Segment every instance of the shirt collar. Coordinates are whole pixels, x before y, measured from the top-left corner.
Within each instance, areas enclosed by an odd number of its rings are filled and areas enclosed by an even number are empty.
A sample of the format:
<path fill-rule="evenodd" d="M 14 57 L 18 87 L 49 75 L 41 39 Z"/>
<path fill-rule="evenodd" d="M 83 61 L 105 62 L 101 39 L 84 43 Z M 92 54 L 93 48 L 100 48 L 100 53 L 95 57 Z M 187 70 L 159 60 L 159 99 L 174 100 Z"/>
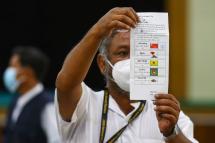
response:
<path fill-rule="evenodd" d="M 31 89 L 26 93 L 20 96 L 19 97 L 18 102 L 17 100 L 17 105 L 20 106 L 24 106 L 26 104 L 33 98 L 41 92 L 42 92 L 44 88 L 42 84 L 43 83 L 39 83 L 37 84 Z"/>
<path fill-rule="evenodd" d="M 125 118 L 129 118 L 132 114 L 138 107 L 140 103 L 139 102 L 130 104 L 135 108 L 133 111 L 132 111 L 127 115 L 124 114 L 121 110 L 119 106 L 116 101 L 115 101 L 111 95 L 109 97 L 109 109 L 121 116 L 121 117 Z"/>

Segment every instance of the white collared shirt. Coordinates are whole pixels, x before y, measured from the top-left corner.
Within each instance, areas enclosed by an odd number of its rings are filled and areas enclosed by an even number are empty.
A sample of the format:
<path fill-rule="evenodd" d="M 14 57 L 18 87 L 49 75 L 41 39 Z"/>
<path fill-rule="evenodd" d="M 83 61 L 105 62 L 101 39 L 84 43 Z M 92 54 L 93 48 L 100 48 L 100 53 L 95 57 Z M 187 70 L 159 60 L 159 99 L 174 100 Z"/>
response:
<path fill-rule="evenodd" d="M 49 143 L 60 143 L 60 139 L 59 134 L 57 129 L 57 125 L 55 115 L 55 108 L 53 103 L 48 103 L 45 107 L 42 112 L 41 119 L 42 128 L 43 128 L 47 136 L 48 142 Z M 44 88 L 42 84 L 40 83 L 39 83 L 29 91 L 26 93 L 20 96 L 19 97 L 16 104 L 14 109 L 12 113 L 12 122 L 16 123 L 22 111 L 24 106 L 28 103 L 36 96 L 41 92 L 42 92 Z"/>
<path fill-rule="evenodd" d="M 95 92 L 88 87 L 82 82 L 82 94 L 78 104 L 74 112 L 70 122 L 64 121 L 60 115 L 58 106 L 57 95 L 55 95 L 55 102 L 57 117 L 58 128 L 62 139 L 64 143 L 99 143 L 100 129 L 102 111 L 103 103 L 104 91 Z M 154 108 L 152 101 L 147 101 L 143 111 L 126 129 L 118 139 L 116 143 L 164 143 L 163 136 L 160 132 Z M 119 130 L 127 124 L 129 119 L 131 115 L 138 107 L 140 103 L 135 103 L 132 105 L 136 108 L 132 112 L 126 115 L 121 111 L 118 105 L 110 95 L 109 100 L 108 116 L 107 123 L 107 127 L 104 142 L 106 142 L 111 137 Z M 189 118 L 182 112 L 180 112 L 178 123 L 178 125 L 186 137 L 194 143 L 199 143 L 193 137 L 193 124 Z"/>

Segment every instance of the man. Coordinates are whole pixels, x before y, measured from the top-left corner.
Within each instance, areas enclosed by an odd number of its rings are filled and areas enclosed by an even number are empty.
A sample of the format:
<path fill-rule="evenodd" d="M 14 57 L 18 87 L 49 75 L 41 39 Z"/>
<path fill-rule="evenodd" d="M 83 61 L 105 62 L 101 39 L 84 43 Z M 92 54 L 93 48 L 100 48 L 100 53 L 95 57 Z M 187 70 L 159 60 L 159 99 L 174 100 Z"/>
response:
<path fill-rule="evenodd" d="M 130 46 L 129 43 L 129 30 L 134 27 L 139 22 L 138 17 L 132 8 L 114 8 L 102 17 L 88 32 L 84 37 L 70 52 L 67 56 L 60 72 L 56 80 L 56 94 L 55 98 L 56 104 L 58 125 L 61 136 L 64 142 L 70 143 L 74 142 L 81 143 L 101 143 L 106 142 L 110 143 L 114 142 L 121 143 L 159 143 L 163 142 L 174 143 L 186 143 L 197 142 L 193 137 L 193 125 L 189 118 L 180 111 L 180 105 L 174 96 L 170 94 L 162 94 L 156 95 L 155 101 L 145 101 L 135 102 L 129 100 L 129 93 L 120 85 L 127 84 L 124 80 L 119 81 L 117 76 L 113 76 L 112 71 L 119 72 L 117 69 L 124 68 L 129 65 Z M 102 74 L 104 75 L 107 81 L 107 90 L 98 92 L 94 91 L 85 85 L 83 82 L 99 46 L 101 48 L 100 53 L 97 58 L 98 65 Z M 123 30 L 116 30 L 118 29 L 125 29 Z"/>
<path fill-rule="evenodd" d="M 4 83 L 6 87 L 9 91 L 13 93 L 17 92 L 19 95 L 14 97 L 8 111 L 8 116 L 6 125 L 4 143 L 59 143 L 59 135 L 57 130 L 57 126 L 55 116 L 55 111 L 53 101 L 53 97 L 45 91 L 42 83 L 41 83 L 45 75 L 49 61 L 48 57 L 43 53 L 39 50 L 33 47 L 29 46 L 25 46 L 21 47 L 16 47 L 14 50 L 10 59 L 9 67 L 6 70 L 4 74 Z"/>

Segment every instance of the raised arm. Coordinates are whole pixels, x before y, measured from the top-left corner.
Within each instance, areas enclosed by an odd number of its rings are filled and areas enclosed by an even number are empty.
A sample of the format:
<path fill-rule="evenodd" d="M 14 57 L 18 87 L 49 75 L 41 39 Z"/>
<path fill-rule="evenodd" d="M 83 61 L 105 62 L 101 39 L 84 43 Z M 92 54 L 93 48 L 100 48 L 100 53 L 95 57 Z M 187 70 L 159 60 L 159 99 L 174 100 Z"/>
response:
<path fill-rule="evenodd" d="M 110 34 L 113 29 L 129 29 L 134 26 L 138 22 L 138 18 L 135 12 L 132 8 L 113 8 L 107 13 L 94 25 L 77 45 L 70 51 L 65 60 L 61 70 L 58 75 L 56 80 L 56 84 L 58 99 L 60 113 L 63 119 L 69 121 L 74 111 L 81 96 L 82 91 L 81 84 L 85 77 L 89 69 L 95 55 L 100 44 L 104 37 Z"/>

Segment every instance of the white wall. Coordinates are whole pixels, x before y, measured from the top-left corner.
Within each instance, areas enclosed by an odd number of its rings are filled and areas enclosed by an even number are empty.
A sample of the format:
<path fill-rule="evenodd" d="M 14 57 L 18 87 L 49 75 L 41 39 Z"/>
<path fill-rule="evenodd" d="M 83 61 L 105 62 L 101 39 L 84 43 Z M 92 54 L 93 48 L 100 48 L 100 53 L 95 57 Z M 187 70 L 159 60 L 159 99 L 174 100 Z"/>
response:
<path fill-rule="evenodd" d="M 187 10 L 188 14 L 187 20 L 188 46 L 187 44 L 188 58 L 187 56 L 188 62 L 187 66 L 188 72 L 188 91 L 187 96 L 188 94 L 189 99 L 194 100 L 201 101 L 205 100 L 206 101 L 215 101 L 215 0 L 187 0 L 188 4 Z"/>

